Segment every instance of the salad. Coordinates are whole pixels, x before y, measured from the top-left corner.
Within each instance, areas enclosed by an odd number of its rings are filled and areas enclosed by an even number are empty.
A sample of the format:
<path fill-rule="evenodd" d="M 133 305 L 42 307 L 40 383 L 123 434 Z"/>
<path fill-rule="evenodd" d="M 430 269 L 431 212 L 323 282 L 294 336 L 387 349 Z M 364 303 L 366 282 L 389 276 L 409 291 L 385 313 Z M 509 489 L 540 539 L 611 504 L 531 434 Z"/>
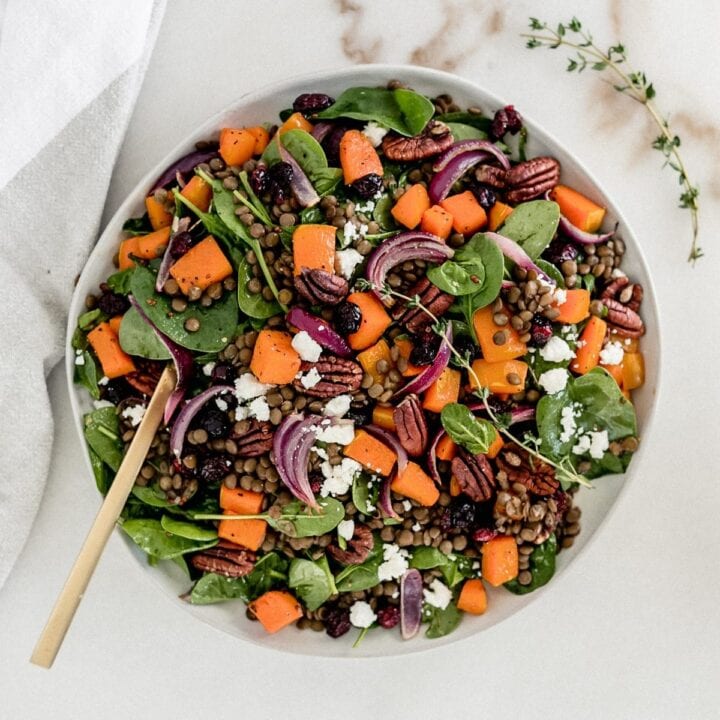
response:
<path fill-rule="evenodd" d="M 234 602 L 271 634 L 291 624 L 337 637 L 393 629 L 408 640 L 421 630 L 431 639 L 453 632 L 464 614 L 492 613 L 493 586 L 519 595 L 531 592 L 552 580 L 558 553 L 571 546 L 580 529 L 576 492 L 607 474 L 624 472 L 639 444 L 632 394 L 644 381 L 640 308 L 644 290 L 621 270 L 625 247 L 615 228 L 603 227 L 605 208 L 562 182 L 561 165 L 552 156 L 526 157 L 527 131 L 515 107 L 460 109 L 446 94 L 430 99 L 394 81 L 383 87 L 350 87 L 335 98 L 319 93 L 302 94 L 286 110 L 251 127 L 227 127 L 170 166 L 147 190 L 145 215 L 126 220 L 112 273 L 87 301 L 73 338 L 76 379 L 93 397 L 94 409 L 84 416 L 84 431 L 99 491 L 106 493 L 164 368 L 172 362 L 178 382 L 120 521 L 121 529 L 147 554 L 149 563 L 174 562 L 187 577 L 187 603 Z"/>

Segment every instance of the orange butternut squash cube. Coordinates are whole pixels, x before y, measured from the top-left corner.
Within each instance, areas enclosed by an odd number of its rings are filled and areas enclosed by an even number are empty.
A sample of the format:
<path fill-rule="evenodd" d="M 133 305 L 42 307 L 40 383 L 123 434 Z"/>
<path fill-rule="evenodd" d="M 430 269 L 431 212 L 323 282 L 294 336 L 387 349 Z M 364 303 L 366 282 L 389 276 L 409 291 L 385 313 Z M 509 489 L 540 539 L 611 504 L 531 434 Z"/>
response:
<path fill-rule="evenodd" d="M 565 290 L 566 296 L 565 302 L 557 306 L 559 313 L 555 320 L 558 322 L 566 324 L 576 324 L 587 318 L 590 314 L 590 293 L 585 288 Z"/>
<path fill-rule="evenodd" d="M 244 489 L 240 487 L 233 488 L 229 488 L 221 484 L 219 504 L 221 508 L 233 514 L 237 514 L 252 515 L 260 513 L 263 505 L 264 494 Z"/>
<path fill-rule="evenodd" d="M 496 201 L 490 209 L 488 219 L 488 230 L 494 232 L 505 222 L 513 210 L 512 206 Z"/>
<path fill-rule="evenodd" d="M 267 528 L 267 521 L 260 519 L 236 520 L 228 519 L 226 520 L 221 520 L 218 525 L 218 537 L 227 540 L 250 550 L 255 551 L 259 549 L 263 544 Z M 238 514 L 227 511 L 223 514 Z"/>
<path fill-rule="evenodd" d="M 473 578 L 465 581 L 460 593 L 457 604 L 458 609 L 473 615 L 480 615 L 485 613 L 487 609 L 487 595 L 481 579 L 477 578 Z"/>
<path fill-rule="evenodd" d="M 208 212 L 212 198 L 212 189 L 210 185 L 204 181 L 201 177 L 196 175 L 192 177 L 182 190 L 180 194 L 203 212 Z"/>
<path fill-rule="evenodd" d="M 595 233 L 600 229 L 605 215 L 605 209 L 577 191 L 567 186 L 557 185 L 551 192 L 550 197 L 560 206 L 560 211 L 571 224 L 586 232 Z"/>
<path fill-rule="evenodd" d="M 387 405 L 381 405 L 379 404 L 374 407 L 372 415 L 372 421 L 374 425 L 395 433 L 396 427 L 394 420 L 394 407 Z"/>
<path fill-rule="evenodd" d="M 635 353 L 625 353 L 622 365 L 622 388 L 628 391 L 639 388 L 644 384 L 645 376 L 644 357 L 642 353 L 639 352 Z"/>
<path fill-rule="evenodd" d="M 166 210 L 165 205 L 157 201 L 152 194 L 145 199 L 146 210 L 153 230 L 158 230 L 171 225 L 172 221 L 172 214 Z"/>
<path fill-rule="evenodd" d="M 250 365 L 250 369 L 261 383 L 284 385 L 291 383 L 301 368 L 301 359 L 299 354 L 292 346 L 292 338 L 290 334 L 277 330 L 264 329 L 259 333 L 254 347 Z"/>
<path fill-rule="evenodd" d="M 108 322 L 102 322 L 87 334 L 87 339 L 101 364 L 103 373 L 107 378 L 112 379 L 134 372 L 136 368 L 132 359 L 120 346 L 117 334 Z"/>
<path fill-rule="evenodd" d="M 397 222 L 410 229 L 416 228 L 420 223 L 424 213 L 429 210 L 431 205 L 427 190 L 422 184 L 416 184 L 408 187 L 401 197 L 397 201 L 391 210 L 391 213 Z"/>
<path fill-rule="evenodd" d="M 389 367 L 392 363 L 392 360 L 389 345 L 385 339 L 381 337 L 375 344 L 359 353 L 358 352 L 357 359 L 365 372 L 372 376 L 375 383 L 382 385 L 385 381 Z M 389 366 L 383 372 L 378 368 L 378 364 L 382 361 Z"/>
<path fill-rule="evenodd" d="M 391 490 L 397 494 L 414 500 L 421 505 L 428 507 L 435 505 L 439 499 L 440 494 L 438 489 L 431 477 L 424 472 L 424 471 L 417 463 L 410 461 L 402 473 L 398 473 L 391 483 Z"/>
<path fill-rule="evenodd" d="M 233 269 L 217 242 L 212 236 L 208 236 L 192 248 L 175 262 L 170 269 L 171 276 L 175 279 L 183 293 L 187 295 L 194 286 L 204 290 L 214 283 L 220 282 L 233 273 Z"/>
<path fill-rule="evenodd" d="M 305 131 L 311 133 L 313 129 L 313 125 L 299 112 L 295 112 L 289 116 L 279 128 L 278 130 L 278 134 L 282 134 L 289 130 L 296 129 L 300 129 Z"/>
<path fill-rule="evenodd" d="M 432 234 L 444 240 L 445 240 L 451 235 L 453 224 L 453 218 L 446 210 L 439 205 L 434 205 L 426 210 L 423 214 L 420 225 L 421 230 Z"/>
<path fill-rule="evenodd" d="M 520 341 L 520 337 L 516 330 L 509 324 L 503 327 L 496 325 L 493 318 L 493 311 L 491 305 L 476 311 L 473 316 L 473 326 L 481 348 L 483 356 L 488 362 L 498 362 L 520 357 L 528 353 L 526 344 Z M 499 331 L 504 331 L 506 335 L 506 341 L 499 345 L 495 343 L 494 338 Z"/>
<path fill-rule="evenodd" d="M 440 206 L 453 216 L 453 228 L 456 232 L 466 235 L 474 233 L 482 229 L 487 224 L 487 215 L 476 199 L 472 192 L 468 190 L 462 193 L 451 196 L 440 202 Z"/>
<path fill-rule="evenodd" d="M 251 159 L 255 151 L 257 140 L 256 135 L 246 129 L 238 128 L 223 128 L 220 133 L 219 140 L 219 154 L 228 166 L 241 166 L 246 162 Z"/>
<path fill-rule="evenodd" d="M 273 634 L 302 617 L 303 613 L 302 607 L 295 597 L 286 591 L 271 590 L 265 593 L 249 604 L 248 608 L 268 633 Z"/>
<path fill-rule="evenodd" d="M 357 292 L 349 294 L 346 301 L 353 303 L 359 307 L 361 315 L 361 322 L 358 330 L 348 336 L 348 342 L 353 350 L 362 350 L 371 346 L 380 338 L 392 321 L 381 302 L 373 292 Z"/>
<path fill-rule="evenodd" d="M 448 367 L 446 367 L 432 385 L 425 391 L 422 405 L 425 409 L 439 414 L 445 406 L 458 401 L 461 381 L 461 374 L 458 370 Z"/>
<path fill-rule="evenodd" d="M 517 543 L 514 536 L 500 536 L 484 543 L 482 547 L 482 577 L 493 586 L 497 587 L 517 577 L 519 570 L 519 561 Z"/>
<path fill-rule="evenodd" d="M 481 388 L 487 388 L 492 394 L 516 394 L 524 389 L 528 369 L 528 365 L 523 361 L 515 359 L 490 362 L 484 359 L 477 359 L 472 364 L 473 373 L 470 373 L 470 384 L 473 389 L 477 389 L 478 383 Z M 519 384 L 511 383 L 511 379 L 519 379 Z"/>
<path fill-rule="evenodd" d="M 353 441 L 343 449 L 345 456 L 352 458 L 372 472 L 386 476 L 390 475 L 397 459 L 396 453 L 382 442 L 361 429 L 356 431 Z"/>
<path fill-rule="evenodd" d="M 336 228 L 332 226 L 319 224 L 303 224 L 296 227 L 293 233 L 292 243 L 293 249 L 294 275 L 300 275 L 303 269 L 320 269 L 330 273 L 334 273 L 336 237 Z"/>
<path fill-rule="evenodd" d="M 349 184 L 369 174 L 375 174 L 382 177 L 384 173 L 382 163 L 374 147 L 368 137 L 359 130 L 352 129 L 344 133 L 340 142 L 339 155 L 345 184 Z"/>

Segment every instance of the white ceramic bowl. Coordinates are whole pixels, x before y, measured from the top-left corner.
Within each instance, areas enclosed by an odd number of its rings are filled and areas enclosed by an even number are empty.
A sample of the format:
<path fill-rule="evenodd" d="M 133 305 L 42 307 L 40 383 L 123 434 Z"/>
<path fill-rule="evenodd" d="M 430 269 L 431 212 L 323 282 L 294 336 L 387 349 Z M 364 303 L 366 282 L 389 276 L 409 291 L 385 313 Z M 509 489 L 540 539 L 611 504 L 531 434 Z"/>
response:
<path fill-rule="evenodd" d="M 479 106 L 490 114 L 507 103 L 469 81 L 444 72 L 407 66 L 369 65 L 302 76 L 242 96 L 223 111 L 211 118 L 184 140 L 157 166 L 149 170 L 138 187 L 122 204 L 103 232 L 78 281 L 69 312 L 66 363 L 67 380 L 78 433 L 84 448 L 81 418 L 92 407 L 87 392 L 73 384 L 74 354 L 69 342 L 78 316 L 84 309 L 84 299 L 114 270 L 111 259 L 122 236 L 121 228 L 125 218 L 143 214 L 145 191 L 163 169 L 175 159 L 192 150 L 196 141 L 216 137 L 220 127 L 251 125 L 277 119 L 278 112 L 291 105 L 294 98 L 302 92 L 323 92 L 335 97 L 346 87 L 383 85 L 396 77 L 429 97 L 448 92 L 461 107 Z M 204 606 L 193 606 L 177 598 L 190 587 L 187 579 L 172 562 L 150 568 L 144 554 L 119 530 L 142 570 L 149 573 L 171 600 L 187 610 L 190 615 L 241 639 L 286 652 L 310 655 L 341 656 L 385 656 L 416 652 L 465 639 L 503 620 L 532 602 L 556 591 L 557 579 L 595 536 L 627 484 L 640 474 L 643 466 L 644 445 L 642 444 L 626 475 L 602 477 L 591 491 L 581 490 L 578 501 L 583 510 L 582 531 L 572 548 L 559 554 L 555 579 L 542 589 L 524 596 L 516 596 L 502 589 L 489 589 L 489 610 L 481 617 L 466 616 L 454 634 L 435 640 L 428 640 L 421 634 L 411 641 L 403 642 L 398 633 L 379 630 L 368 634 L 359 648 L 351 649 L 353 632 L 339 640 L 332 640 L 326 634 L 289 628 L 273 636 L 266 635 L 258 623 L 247 621 L 242 601 Z M 524 116 L 529 132 L 528 155 L 550 154 L 561 162 L 563 182 L 585 192 L 608 208 L 608 226 L 619 221 L 619 231 L 627 246 L 623 269 L 646 289 L 642 312 L 647 331 L 642 343 L 646 361 L 646 384 L 634 396 L 642 436 L 647 436 L 658 394 L 660 361 L 659 325 L 653 285 L 638 242 L 619 209 L 582 165 L 555 138 Z M 87 483 L 93 482 L 88 456 L 85 451 L 88 470 Z M 516 105 L 522 106 L 522 98 L 512 98 Z"/>

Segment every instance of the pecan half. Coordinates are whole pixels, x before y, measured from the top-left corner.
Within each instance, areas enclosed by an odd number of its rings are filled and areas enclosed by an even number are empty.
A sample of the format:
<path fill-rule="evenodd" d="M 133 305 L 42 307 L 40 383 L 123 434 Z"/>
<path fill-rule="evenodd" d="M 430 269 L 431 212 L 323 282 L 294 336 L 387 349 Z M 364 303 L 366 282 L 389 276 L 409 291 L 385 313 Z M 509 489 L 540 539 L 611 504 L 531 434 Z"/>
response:
<path fill-rule="evenodd" d="M 338 546 L 333 544 L 328 547 L 328 551 L 333 558 L 339 563 L 347 565 L 357 565 L 362 563 L 366 560 L 372 549 L 374 544 L 372 532 L 368 526 L 356 523 L 354 528 L 353 537 L 347 543 L 347 548 L 344 550 Z"/>
<path fill-rule="evenodd" d="M 312 396 L 322 398 L 331 398 L 346 393 L 351 394 L 357 391 L 360 387 L 363 375 L 362 367 L 353 361 L 329 356 L 314 363 L 302 362 L 301 369 L 303 373 L 315 368 L 319 374 L 321 379 L 317 384 L 309 388 L 303 386 L 300 379 L 295 379 L 292 384 L 299 392 Z"/>
<path fill-rule="evenodd" d="M 618 334 L 634 338 L 641 337 L 645 332 L 644 324 L 638 313 L 633 310 L 627 305 L 623 305 L 620 301 L 612 299 L 603 299 L 602 301 L 607 311 L 607 320 L 609 323 Z"/>
<path fill-rule="evenodd" d="M 463 449 L 459 449 L 458 453 L 451 463 L 451 472 L 456 479 L 461 491 L 469 496 L 472 501 L 479 502 L 490 499 L 496 486 L 496 482 L 493 470 L 485 455 L 473 455 Z"/>
<path fill-rule="evenodd" d="M 310 303 L 314 305 L 337 305 L 348 295 L 349 287 L 347 280 L 339 275 L 333 274 L 321 269 L 313 269 L 303 268 L 300 274 L 294 277 L 294 285 L 299 294 Z"/>
<path fill-rule="evenodd" d="M 400 402 L 393 412 L 393 419 L 395 423 L 397 436 L 403 448 L 412 456 L 421 456 L 425 451 L 428 440 L 428 428 L 420 401 L 416 394 L 410 394 Z"/>
<path fill-rule="evenodd" d="M 503 448 L 496 461 L 498 468 L 506 473 L 510 483 L 519 483 L 535 494 L 541 496 L 552 495 L 559 487 L 554 468 L 539 459 L 532 457 L 522 448 L 511 442 Z"/>
<path fill-rule="evenodd" d="M 637 313 L 641 304 L 644 294 L 643 286 L 638 283 L 631 284 L 627 276 L 620 276 L 612 281 L 603 291 L 600 297 L 601 300 L 613 299 L 628 307 L 633 311 Z"/>
<path fill-rule="evenodd" d="M 231 437 L 238 447 L 237 454 L 244 457 L 256 457 L 264 454 L 270 451 L 272 447 L 273 437 L 273 426 L 268 422 L 259 421 L 254 419 L 241 421 L 234 426 Z"/>
<path fill-rule="evenodd" d="M 507 184 L 507 171 L 503 168 L 485 164 L 481 164 L 475 170 L 475 179 L 480 183 L 498 189 L 504 189 Z"/>
<path fill-rule="evenodd" d="M 507 194 L 507 200 L 513 203 L 523 202 L 539 196 L 552 189 L 558 184 L 560 176 L 560 164 L 556 159 L 546 156 L 541 156 L 515 165 L 508 171 L 506 177 L 507 185 L 511 188 Z"/>
<path fill-rule="evenodd" d="M 449 127 L 440 121 L 431 120 L 420 134 L 412 137 L 406 137 L 393 132 L 388 133 L 384 138 L 382 144 L 383 151 L 386 157 L 391 160 L 405 162 L 417 161 L 436 155 L 450 147 L 454 141 Z"/>
<path fill-rule="evenodd" d="M 444 292 L 430 282 L 427 277 L 423 277 L 406 293 L 411 297 L 418 296 L 421 304 L 438 318 L 445 313 L 455 300 L 454 296 Z M 403 325 L 412 333 L 417 333 L 421 331 L 432 323 L 432 318 L 419 307 L 408 307 L 408 302 L 404 301 L 393 308 L 392 317 Z"/>
<path fill-rule="evenodd" d="M 134 358 L 134 360 L 137 370 L 124 376 L 127 383 L 144 395 L 152 395 L 158 383 L 164 367 L 164 363 L 156 361 L 139 358 Z"/>
<path fill-rule="evenodd" d="M 190 562 L 194 568 L 203 572 L 209 572 L 229 577 L 241 577 L 251 572 L 254 567 L 256 557 L 254 553 L 222 539 L 216 546 L 190 556 Z"/>

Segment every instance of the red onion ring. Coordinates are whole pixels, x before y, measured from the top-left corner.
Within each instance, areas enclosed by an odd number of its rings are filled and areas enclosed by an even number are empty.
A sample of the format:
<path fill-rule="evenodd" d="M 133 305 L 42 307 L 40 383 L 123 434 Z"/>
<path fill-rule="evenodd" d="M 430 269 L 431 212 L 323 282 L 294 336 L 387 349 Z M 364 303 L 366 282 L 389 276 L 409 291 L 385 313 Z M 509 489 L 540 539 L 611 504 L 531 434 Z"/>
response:
<path fill-rule="evenodd" d="M 601 234 L 589 233 L 578 228 L 574 225 L 561 213 L 559 223 L 559 230 L 566 236 L 572 240 L 581 244 L 599 244 L 612 238 L 617 230 L 617 222 L 614 230 Z M 544 200 L 553 201 L 550 195 L 552 191 L 547 191 L 544 195 Z"/>
<path fill-rule="evenodd" d="M 290 184 L 294 195 L 299 204 L 303 207 L 312 207 L 320 202 L 320 198 L 309 179 L 295 159 L 284 146 L 281 141 L 279 132 L 276 136 L 278 150 L 282 161 L 287 162 L 293 168 L 293 174 Z"/>
<path fill-rule="evenodd" d="M 436 456 L 437 447 L 441 439 L 447 434 L 443 428 L 441 427 L 432 440 L 427 451 L 427 462 L 430 475 L 438 486 L 442 486 L 442 481 L 437 466 L 437 454 Z"/>
<path fill-rule="evenodd" d="M 431 386 L 442 373 L 448 365 L 452 353 L 451 348 L 453 336 L 451 323 L 447 323 L 445 334 L 437 354 L 432 364 L 423 370 L 419 375 L 415 376 L 412 380 L 395 392 L 393 399 L 412 393 L 419 394 Z"/>
<path fill-rule="evenodd" d="M 399 475 L 406 469 L 408 462 L 408 457 L 406 452 L 396 437 L 391 432 L 372 424 L 361 426 L 369 434 L 392 448 L 395 452 L 397 456 L 397 471 Z"/>
<path fill-rule="evenodd" d="M 329 122 L 321 121 L 315 124 L 311 133 L 314 139 L 321 143 L 333 128 L 333 124 Z"/>
<path fill-rule="evenodd" d="M 177 459 L 181 458 L 185 436 L 190 424 L 196 415 L 209 400 L 216 395 L 234 391 L 233 387 L 225 385 L 217 385 L 207 389 L 187 402 L 181 410 L 176 419 L 171 431 L 170 440 L 170 447 L 171 451 Z"/>
<path fill-rule="evenodd" d="M 491 232 L 484 232 L 485 236 L 494 241 L 498 246 L 505 257 L 509 259 L 525 270 L 534 270 L 540 279 L 552 288 L 556 288 L 556 282 L 535 264 L 519 244 L 509 238 L 497 233 Z"/>
<path fill-rule="evenodd" d="M 422 576 L 418 569 L 413 568 L 407 570 L 400 579 L 400 626 L 403 639 L 408 640 L 416 635 L 421 625 L 423 593 L 422 586 Z"/>
<path fill-rule="evenodd" d="M 295 305 L 288 313 L 286 317 L 287 322 L 300 330 L 304 330 L 314 340 L 323 347 L 339 357 L 348 358 L 353 356 L 353 352 L 346 340 L 330 327 L 328 322 Z"/>
<path fill-rule="evenodd" d="M 493 143 L 487 140 L 471 139 L 456 142 L 440 155 L 433 165 L 433 171 L 436 172 L 442 171 L 448 164 L 453 159 L 459 155 L 471 151 L 481 151 L 494 157 L 505 170 L 510 170 L 510 162 L 506 155 Z"/>
<path fill-rule="evenodd" d="M 166 168 L 154 182 L 148 196 L 153 194 L 157 190 L 163 188 L 172 183 L 177 181 L 177 174 L 182 175 L 191 171 L 198 165 L 217 157 L 218 153 L 216 149 L 211 151 L 194 151 L 182 157 Z"/>
<path fill-rule="evenodd" d="M 442 169 L 435 173 L 428 187 L 428 192 L 430 200 L 433 204 L 438 204 L 447 197 L 454 184 L 467 173 L 467 171 L 488 157 L 487 152 L 477 151 L 467 151 L 457 155 L 448 161 Z"/>
<path fill-rule="evenodd" d="M 190 217 L 179 218 L 176 229 L 172 231 L 167 245 L 165 249 L 156 279 L 155 290 L 162 293 L 165 282 L 170 278 L 170 269 L 174 261 L 173 252 L 176 240 L 180 235 L 188 231 L 190 224 Z"/>
<path fill-rule="evenodd" d="M 382 512 L 386 517 L 400 520 L 400 516 L 395 511 L 392 505 L 391 492 L 391 476 L 383 478 L 378 497 L 378 504 Z"/>

